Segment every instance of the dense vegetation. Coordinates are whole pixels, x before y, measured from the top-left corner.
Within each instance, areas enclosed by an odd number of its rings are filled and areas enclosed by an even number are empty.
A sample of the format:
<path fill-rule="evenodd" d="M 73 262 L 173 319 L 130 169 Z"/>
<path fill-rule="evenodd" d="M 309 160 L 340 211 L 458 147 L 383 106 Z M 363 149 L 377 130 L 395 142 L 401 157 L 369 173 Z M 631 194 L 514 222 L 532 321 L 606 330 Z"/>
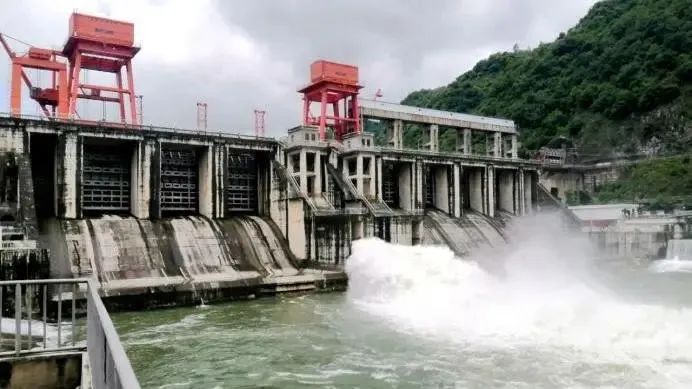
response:
<path fill-rule="evenodd" d="M 599 189 L 594 199 L 572 197 L 570 202 L 575 204 L 593 201 L 604 203 L 618 201 L 634 202 L 646 204 L 653 209 L 681 207 L 689 208 L 692 204 L 692 155 L 683 155 L 663 159 L 645 161 L 624 170 L 620 178 L 616 182 L 605 185 Z"/>
<path fill-rule="evenodd" d="M 660 154 L 674 154 L 689 150 L 692 143 L 692 128 L 690 121 L 692 110 L 692 5 L 689 0 L 605 0 L 596 4 L 577 26 L 562 34 L 554 42 L 541 44 L 536 48 L 495 54 L 482 61 L 448 85 L 436 89 L 416 91 L 405 98 L 404 104 L 514 119 L 520 129 L 524 154 L 538 149 L 557 136 L 565 136 L 573 140 L 583 155 L 602 156 L 625 153 L 656 152 Z M 406 134 L 405 144 L 414 145 L 420 142 L 420 131 L 413 130 Z M 452 149 L 454 139 L 451 133 L 442 133 L 442 149 Z"/>

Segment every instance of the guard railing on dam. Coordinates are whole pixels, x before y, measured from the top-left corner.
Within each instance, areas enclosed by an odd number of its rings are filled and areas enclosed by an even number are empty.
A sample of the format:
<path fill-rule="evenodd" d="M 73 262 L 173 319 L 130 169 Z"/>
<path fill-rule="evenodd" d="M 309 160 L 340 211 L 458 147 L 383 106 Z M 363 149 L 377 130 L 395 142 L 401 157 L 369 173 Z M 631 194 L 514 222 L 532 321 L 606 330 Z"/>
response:
<path fill-rule="evenodd" d="M 40 280 L 24 280 L 0 281 L 0 320 L 3 338 L 9 341 L 0 343 L 0 359 L 18 359 L 44 355 L 48 356 L 68 352 L 81 353 L 88 361 L 88 369 L 82 369 L 90 372 L 91 387 L 98 389 L 138 389 L 140 386 L 109 315 L 98 293 L 98 287 L 93 280 L 86 279 L 44 279 Z M 90 378 L 82 376 L 82 383 Z M 86 319 L 82 318 L 86 310 Z M 83 339 L 86 332 L 86 343 Z"/>
<path fill-rule="evenodd" d="M 24 114 L 18 115 L 5 112 L 0 112 L 0 118 L 19 119 L 44 123 L 72 124 L 73 125 L 84 125 L 94 127 L 120 128 L 130 130 L 146 130 L 177 134 L 205 136 L 219 136 L 232 137 L 241 139 L 266 141 L 275 142 L 275 138 L 254 135 L 226 132 L 220 130 L 196 130 L 141 124 L 136 124 L 102 121 L 90 121 L 74 119 L 56 119 L 43 116 L 29 115 Z"/>

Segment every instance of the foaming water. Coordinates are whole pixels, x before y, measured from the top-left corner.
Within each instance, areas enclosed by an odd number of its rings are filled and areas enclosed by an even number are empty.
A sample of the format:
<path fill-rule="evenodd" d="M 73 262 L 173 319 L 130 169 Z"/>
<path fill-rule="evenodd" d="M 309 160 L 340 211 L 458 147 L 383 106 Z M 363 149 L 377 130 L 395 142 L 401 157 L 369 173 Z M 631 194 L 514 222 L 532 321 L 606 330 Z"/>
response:
<path fill-rule="evenodd" d="M 607 267 L 595 260 L 597 254 L 585 240 L 562 233 L 557 223 L 549 218 L 540 217 L 517 220 L 506 234 L 513 238 L 507 247 L 481 252 L 470 260 L 460 260 L 447 248 L 394 246 L 378 240 L 363 240 L 354 243 L 353 255 L 347 263 L 350 284 L 348 294 L 350 300 L 365 311 L 382 318 L 394 328 L 407 333 L 450 342 L 465 350 L 524 350 L 531 353 L 555 354 L 558 358 L 593 364 L 624 364 L 648 374 L 647 383 L 674 386 L 692 379 L 692 307 L 678 304 L 649 303 L 626 298 L 619 292 L 619 284 L 629 282 L 620 276 L 615 284 Z M 692 287 L 680 292 L 690 294 Z"/>
<path fill-rule="evenodd" d="M 560 233 L 559 223 L 540 218 L 520 220 L 506 232 L 511 241 L 505 247 L 479 252 L 471 259 L 457 259 L 447 248 L 395 246 L 374 239 L 355 242 L 353 256 L 346 262 L 350 280 L 349 292 L 293 296 L 217 305 L 117 314 L 113 317 L 143 388 L 219 388 L 252 387 L 281 388 L 633 388 L 687 388 L 692 380 L 692 296 L 692 275 L 681 273 L 656 273 L 644 265 L 596 260 L 598 254 L 582 239 Z"/>

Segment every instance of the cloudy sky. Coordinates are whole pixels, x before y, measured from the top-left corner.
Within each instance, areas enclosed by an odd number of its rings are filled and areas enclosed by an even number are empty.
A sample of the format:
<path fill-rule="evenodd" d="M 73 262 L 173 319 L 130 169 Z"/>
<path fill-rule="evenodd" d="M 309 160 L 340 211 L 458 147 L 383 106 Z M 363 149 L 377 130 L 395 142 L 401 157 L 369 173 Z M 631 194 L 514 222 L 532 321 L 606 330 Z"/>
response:
<path fill-rule="evenodd" d="M 493 52 L 511 50 L 515 43 L 524 48 L 549 41 L 578 22 L 596 0 L 443 0 L 437 1 L 415 0 L 250 0 L 242 1 L 202 0 L 0 0 L 0 32 L 16 37 L 39 47 L 60 48 L 66 39 L 69 15 L 73 10 L 135 22 L 136 40 L 143 48 L 134 61 L 137 94 L 143 94 L 144 123 L 190 128 L 196 125 L 196 101 L 208 102 L 209 128 L 233 132 L 252 133 L 254 108 L 266 109 L 267 133 L 277 135 L 299 123 L 301 102 L 296 89 L 307 83 L 310 62 L 321 58 L 359 65 L 364 96 L 370 97 L 381 87 L 386 101 L 399 101 L 411 91 L 422 88 L 432 88 L 446 84 Z M 8 111 L 9 59 L 0 51 L 0 111 Z M 83 114 L 100 117 L 103 111 L 99 102 L 80 107 Z M 27 102 L 22 110 L 28 114 L 38 114 L 36 106 Z M 16 43 L 15 50 L 26 50 Z M 107 115 L 116 114 L 113 106 Z"/>

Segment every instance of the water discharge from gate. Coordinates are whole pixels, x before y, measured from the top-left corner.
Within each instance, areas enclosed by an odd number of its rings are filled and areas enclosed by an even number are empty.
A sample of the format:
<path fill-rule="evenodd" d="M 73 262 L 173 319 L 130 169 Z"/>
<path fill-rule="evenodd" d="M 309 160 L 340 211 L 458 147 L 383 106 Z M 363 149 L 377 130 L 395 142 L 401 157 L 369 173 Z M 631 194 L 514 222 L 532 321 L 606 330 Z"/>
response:
<path fill-rule="evenodd" d="M 562 232 L 558 221 L 541 218 L 528 218 L 512 222 L 505 232 L 509 243 L 477 252 L 472 258 L 457 259 L 447 247 L 416 247 L 392 245 L 375 239 L 357 241 L 347 264 L 350 282 L 348 293 L 284 297 L 210 306 L 205 309 L 188 308 L 119 314 L 114 317 L 141 381 L 145 387 L 353 387 L 386 388 L 394 387 L 531 388 L 577 387 L 684 388 L 692 378 L 692 276 L 681 272 L 656 273 L 642 263 L 602 261 L 586 240 Z"/>
<path fill-rule="evenodd" d="M 470 260 L 459 260 L 447 247 L 407 247 L 390 245 L 378 240 L 355 241 L 353 254 L 346 267 L 350 278 L 348 298 L 368 313 L 380 317 L 397 330 L 410 335 L 450 342 L 463 349 L 531 350 L 557 352 L 563 358 L 572 358 L 576 354 L 593 363 L 634 365 L 650 371 L 669 384 L 691 378 L 692 346 L 692 308 L 676 294 L 689 294 L 689 288 L 678 283 L 644 278 L 635 272 L 595 260 L 597 254 L 587 241 L 562 232 L 553 220 L 542 217 L 518 220 L 506 234 L 513 238 L 508 245 L 479 253 Z M 647 291 L 639 291 L 632 283 L 638 284 Z"/>

